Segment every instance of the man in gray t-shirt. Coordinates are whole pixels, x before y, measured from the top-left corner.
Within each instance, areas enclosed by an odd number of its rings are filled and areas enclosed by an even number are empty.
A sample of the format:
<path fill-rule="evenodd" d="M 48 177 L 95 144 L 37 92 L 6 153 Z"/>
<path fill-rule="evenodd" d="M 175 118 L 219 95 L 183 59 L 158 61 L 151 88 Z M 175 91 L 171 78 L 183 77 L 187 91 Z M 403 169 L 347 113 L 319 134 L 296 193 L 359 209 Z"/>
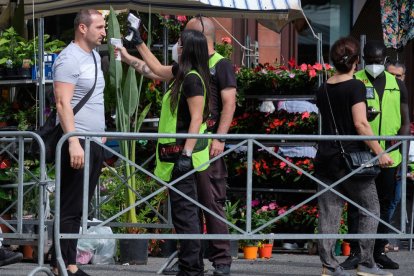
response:
<path fill-rule="evenodd" d="M 81 10 L 77 15 L 74 22 L 75 32 L 75 40 L 61 52 L 54 64 L 54 91 L 58 118 L 64 133 L 75 132 L 103 132 L 105 127 L 103 90 L 105 85 L 99 55 L 93 49 L 100 45 L 106 34 L 105 29 L 105 22 L 103 17 L 97 10 Z M 84 138 L 72 136 L 62 145 L 61 166 L 61 172 L 60 233 L 79 233 L 82 212 L 84 172 Z M 103 160 L 103 149 L 95 142 L 91 142 L 90 153 L 89 193 L 88 197 L 90 201 L 97 185 Z M 61 253 L 68 275 L 88 275 L 76 266 L 76 253 L 77 239 L 72 239 L 60 240 Z M 95 67 L 93 55 L 96 59 L 98 71 L 96 85 L 90 98 L 74 117 L 73 108 L 90 90 L 93 86 L 95 81 Z M 53 252 L 51 264 L 54 274 L 58 272 L 55 252 Z"/>

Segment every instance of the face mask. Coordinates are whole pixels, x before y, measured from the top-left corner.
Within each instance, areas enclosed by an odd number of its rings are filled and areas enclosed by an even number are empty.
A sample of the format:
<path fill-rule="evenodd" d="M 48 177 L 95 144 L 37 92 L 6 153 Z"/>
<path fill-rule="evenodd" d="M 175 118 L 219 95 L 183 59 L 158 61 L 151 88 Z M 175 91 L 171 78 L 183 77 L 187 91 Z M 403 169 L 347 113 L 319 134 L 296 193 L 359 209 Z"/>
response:
<path fill-rule="evenodd" d="M 177 63 L 179 62 L 178 49 L 178 41 L 177 43 L 173 45 L 172 50 L 172 57 L 173 61 L 177 62 Z"/>
<path fill-rule="evenodd" d="M 385 69 L 384 65 L 375 64 L 365 65 L 365 70 L 374 78 L 375 78 L 381 74 Z"/>

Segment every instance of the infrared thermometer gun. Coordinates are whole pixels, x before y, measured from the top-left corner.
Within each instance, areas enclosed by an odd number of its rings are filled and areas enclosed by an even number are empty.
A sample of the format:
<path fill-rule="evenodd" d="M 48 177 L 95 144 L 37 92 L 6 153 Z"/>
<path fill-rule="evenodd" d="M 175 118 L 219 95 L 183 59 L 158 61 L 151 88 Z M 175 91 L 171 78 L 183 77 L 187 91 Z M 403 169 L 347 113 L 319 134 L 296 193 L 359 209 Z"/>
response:
<path fill-rule="evenodd" d="M 122 40 L 117 38 L 111 38 L 110 41 L 111 45 L 112 45 L 117 48 L 119 48 L 123 47 Z M 119 52 L 116 58 L 116 60 L 121 61 L 121 55 Z"/>
<path fill-rule="evenodd" d="M 131 28 L 135 29 L 133 30 L 138 30 L 140 23 L 141 20 L 135 16 L 133 14 L 129 13 L 127 19 L 129 21 Z M 124 38 L 130 42 L 133 36 L 133 32 L 131 32 Z"/>

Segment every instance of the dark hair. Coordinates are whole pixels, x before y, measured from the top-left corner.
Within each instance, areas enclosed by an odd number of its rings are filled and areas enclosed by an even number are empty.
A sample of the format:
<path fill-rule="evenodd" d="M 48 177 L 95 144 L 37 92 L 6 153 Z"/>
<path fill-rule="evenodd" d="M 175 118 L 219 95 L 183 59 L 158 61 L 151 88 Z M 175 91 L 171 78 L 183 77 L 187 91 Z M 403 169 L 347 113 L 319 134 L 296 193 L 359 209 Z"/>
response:
<path fill-rule="evenodd" d="M 85 24 L 88 28 L 92 22 L 91 16 L 95 14 L 97 15 L 101 15 L 101 13 L 96 10 L 92 9 L 81 9 L 77 14 L 74 20 L 74 29 L 76 30 L 80 24 Z"/>
<path fill-rule="evenodd" d="M 172 111 L 177 107 L 179 94 L 181 86 L 188 72 L 195 69 L 200 75 L 206 88 L 206 94 L 204 116 L 208 116 L 208 97 L 209 91 L 210 73 L 208 63 L 209 58 L 208 53 L 207 41 L 205 37 L 201 32 L 194 30 L 185 30 L 181 33 L 182 53 L 179 62 L 178 70 L 175 76 L 175 80 L 171 92 L 170 98 L 171 106 L 170 106 Z"/>
<path fill-rule="evenodd" d="M 363 51 L 364 55 L 364 59 L 369 58 L 385 58 L 386 54 L 386 48 L 383 42 L 382 41 L 372 40 L 371 41 L 367 41 L 367 42 L 364 47 Z"/>
<path fill-rule="evenodd" d="M 333 63 L 336 70 L 342 73 L 347 73 L 352 70 L 352 66 L 359 56 L 359 42 L 354 38 L 349 36 L 341 38 L 335 42 L 331 48 L 330 53 L 330 57 Z"/>
<path fill-rule="evenodd" d="M 400 62 L 401 61 L 393 60 L 388 60 L 386 64 L 387 69 L 389 65 L 390 66 L 394 66 L 400 68 L 404 69 L 403 70 L 403 74 L 404 73 L 406 72 L 406 68 L 405 64 Z"/>

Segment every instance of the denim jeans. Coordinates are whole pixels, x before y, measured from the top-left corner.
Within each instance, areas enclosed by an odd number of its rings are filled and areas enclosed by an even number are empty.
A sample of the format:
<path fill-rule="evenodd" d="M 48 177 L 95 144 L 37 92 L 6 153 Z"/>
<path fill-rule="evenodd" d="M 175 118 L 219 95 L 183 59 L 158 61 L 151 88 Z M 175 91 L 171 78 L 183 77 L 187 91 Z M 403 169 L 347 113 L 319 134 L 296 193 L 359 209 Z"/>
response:
<path fill-rule="evenodd" d="M 399 167 L 396 174 L 396 178 L 395 187 L 392 200 L 391 199 L 390 205 L 388 211 L 388 221 L 391 222 L 397 207 L 401 200 L 402 194 L 402 181 L 401 174 L 402 170 L 401 167 Z"/>
<path fill-rule="evenodd" d="M 348 197 L 369 211 L 378 216 L 380 212 L 379 207 L 378 197 L 375 184 L 374 179 L 363 179 L 351 178 L 336 186 L 335 190 Z M 323 234 L 337 234 L 340 226 L 341 215 L 345 202 L 341 197 L 329 191 L 327 191 L 318 197 L 319 216 L 318 233 Z M 323 266 L 334 269 L 340 265 L 334 254 L 335 239 L 318 240 L 319 255 Z M 359 244 L 361 253 L 361 264 L 371 267 L 374 265 L 373 255 L 374 245 L 374 239 L 362 239 Z M 378 221 L 374 218 L 364 212 L 359 211 L 359 224 L 358 233 L 377 233 Z M 345 175 L 345 171 L 339 171 L 337 175 L 328 176 L 322 175 L 317 175 L 318 178 L 326 184 L 329 185 L 341 177 Z M 323 185 L 319 185 L 318 190 L 324 189 Z"/>

